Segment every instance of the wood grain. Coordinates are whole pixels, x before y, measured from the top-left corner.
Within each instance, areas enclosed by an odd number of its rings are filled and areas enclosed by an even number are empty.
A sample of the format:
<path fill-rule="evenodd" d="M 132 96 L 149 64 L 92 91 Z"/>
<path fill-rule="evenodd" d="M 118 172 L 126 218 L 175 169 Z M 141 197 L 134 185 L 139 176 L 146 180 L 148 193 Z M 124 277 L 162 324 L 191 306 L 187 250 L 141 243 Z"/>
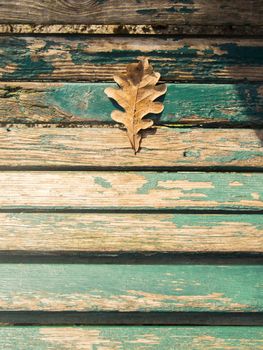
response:
<path fill-rule="evenodd" d="M 161 73 L 161 79 L 168 81 L 203 81 L 207 82 L 232 81 L 263 81 L 263 66 L 262 62 L 263 48 L 263 39 L 217 38 L 199 38 L 165 37 L 161 38 L 112 36 L 103 37 L 93 36 L 39 36 L 25 36 L 5 35 L 0 37 L 1 54 L 0 71 L 0 80 L 6 81 L 113 81 L 112 74 L 124 72 L 127 64 L 135 61 L 139 58 L 147 56 L 156 71 Z"/>
<path fill-rule="evenodd" d="M 42 1 L 40 0 L 12 0 L 14 1 L 1 0 L 0 3 L 1 10 L 0 23 L 53 23 L 107 24 L 160 24 L 181 24 L 201 25 L 205 24 L 216 25 L 226 24 L 231 25 L 243 25 L 247 24 L 256 25 L 262 25 L 262 2 L 259 0 L 248 1 L 242 0 L 233 0 L 230 2 L 226 0 L 211 0 L 208 2 L 205 0 L 192 0 L 176 1 L 162 0 L 161 2 L 157 0 L 151 0 L 144 2 L 133 0 L 126 2 L 118 0 L 106 0 L 64 1 L 60 0 L 55 2 L 51 0 Z"/>
<path fill-rule="evenodd" d="M 112 111 L 116 107 L 107 97 L 103 91 L 108 87 L 116 87 L 116 84 L 108 83 L 59 83 L 9 82 L 0 84 L 0 123 L 25 123 L 29 124 L 36 123 L 114 123 L 110 116 Z M 167 94 L 162 98 L 165 108 L 161 115 L 153 116 L 156 124 L 203 125 L 212 126 L 263 126 L 263 85 L 257 84 L 185 84 L 167 84 Z"/>
<path fill-rule="evenodd" d="M 0 210 L 32 210 L 41 209 L 54 210 L 59 209 L 63 210 L 72 209 L 78 210 L 101 209 L 105 210 L 110 209 L 133 209 L 137 210 L 148 209 L 169 209 L 174 210 L 178 209 L 237 210 L 262 210 L 263 206 L 262 195 L 262 184 L 263 174 L 257 173 L 190 173 L 184 172 L 180 173 L 150 172 L 82 172 L 64 172 L 30 171 L 25 172 L 5 171 L 0 173 L 0 183 L 1 187 L 0 200 Z"/>
<path fill-rule="evenodd" d="M 195 311 L 254 312 L 263 312 L 263 290 L 262 286 L 263 266 L 257 265 L 225 266 L 215 265 L 147 265 L 71 264 L 0 264 L 1 279 L 0 292 L 0 309 L 6 311 L 88 311 L 149 312 Z"/>
<path fill-rule="evenodd" d="M 115 167 L 119 169 L 130 167 L 150 167 L 154 168 L 167 167 L 179 167 L 183 169 L 191 167 L 212 166 L 216 168 L 233 167 L 259 168 L 263 166 L 263 151 L 262 142 L 263 136 L 261 130 L 238 129 L 156 128 L 143 133 L 143 138 L 140 152 L 135 157 L 125 131 L 114 128 L 102 128 L 98 127 L 86 128 L 23 128 L 9 127 L 0 129 L 0 167 L 4 168 L 11 167 L 46 167 L 67 168 L 80 166 L 87 167 Z"/>
<path fill-rule="evenodd" d="M 167 326 L 163 327 L 144 326 L 138 327 L 109 327 L 105 326 L 73 327 L 17 327 L 0 327 L 0 344 L 3 349 L 14 350 L 34 350 L 38 349 L 45 350 L 66 350 L 70 349 L 81 350 L 92 350 L 92 348 L 127 350 L 166 350 L 176 348 L 178 350 L 212 350 L 216 349 L 246 350 L 250 349 L 257 350 L 261 350 L 263 346 L 263 342 L 262 327 L 171 327 Z"/>
<path fill-rule="evenodd" d="M 38 253 L 44 254 L 72 252 L 116 253 L 121 252 L 136 253 L 157 252 L 247 252 L 263 252 L 263 215 L 224 215 L 160 214 L 105 214 L 99 213 L 93 214 L 29 213 L 0 213 L 0 252 L 37 254 Z"/>

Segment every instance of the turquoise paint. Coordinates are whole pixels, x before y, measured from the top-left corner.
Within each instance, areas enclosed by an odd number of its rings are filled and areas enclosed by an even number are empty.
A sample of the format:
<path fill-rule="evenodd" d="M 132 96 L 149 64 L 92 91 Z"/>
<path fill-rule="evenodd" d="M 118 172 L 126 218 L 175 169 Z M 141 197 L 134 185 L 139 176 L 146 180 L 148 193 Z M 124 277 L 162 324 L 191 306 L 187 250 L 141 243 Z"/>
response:
<path fill-rule="evenodd" d="M 87 118 L 91 121 L 105 121 L 106 118 L 110 122 L 110 115 L 112 111 L 115 107 L 113 103 L 107 97 L 104 92 L 105 87 L 106 89 L 106 84 L 64 84 L 63 87 L 53 88 L 49 88 L 46 93 L 45 100 L 48 104 L 56 106 L 60 110 L 64 111 L 66 113 L 75 117 Z"/>
<path fill-rule="evenodd" d="M 218 46 L 220 50 L 225 51 L 223 54 L 219 55 L 215 53 L 206 56 L 206 59 L 200 64 L 195 64 L 191 66 L 189 61 L 186 71 L 191 71 L 194 77 L 201 79 L 202 75 L 210 78 L 218 78 L 221 71 L 228 67 L 231 74 L 231 67 L 242 66 L 254 67 L 256 68 L 262 65 L 263 47 L 244 46 L 233 43 L 225 43 Z M 210 61 L 212 58 L 213 62 Z M 232 80 L 231 78 L 227 80 Z"/>
<path fill-rule="evenodd" d="M 197 11 L 197 9 L 191 8 L 184 6 L 182 7 L 177 8 L 175 7 L 171 7 L 166 9 L 167 12 L 172 13 L 193 13 Z"/>
<path fill-rule="evenodd" d="M 185 189 L 178 187 L 184 194 L 183 199 L 187 200 L 188 199 L 194 203 L 195 201 L 199 202 L 201 198 L 197 197 L 187 196 L 196 193 L 200 193 L 205 196 L 202 198 L 208 203 L 210 201 L 224 204 L 219 208 L 224 208 L 226 202 L 228 202 L 227 207 L 233 202 L 240 200 L 251 200 L 250 191 L 259 193 L 259 200 L 263 200 L 262 181 L 262 174 L 253 174 L 227 173 L 222 174 L 216 173 L 182 173 L 168 173 L 164 172 L 160 173 L 145 172 L 143 173 L 138 173 L 144 177 L 146 181 L 137 191 L 138 194 L 149 194 L 154 190 L 159 189 L 163 191 L 163 197 L 165 198 L 165 192 L 167 191 L 167 198 L 169 198 L 169 191 L 177 188 L 175 184 L 168 187 L 159 184 L 162 182 L 184 181 L 196 183 L 201 182 L 199 183 L 209 184 L 208 188 Z M 231 187 L 231 182 L 239 182 L 243 185 L 236 187 Z M 253 191 L 251 185 L 251 181 L 253 178 Z M 235 204 L 236 209 L 239 206 Z"/>
<path fill-rule="evenodd" d="M 181 228 L 197 226 L 204 226 L 209 227 L 220 226 L 224 226 L 224 223 L 240 223 L 240 224 L 244 223 L 249 224 L 254 227 L 258 230 L 263 230 L 263 215 L 245 215 L 247 214 L 237 215 L 232 214 L 230 215 L 217 215 L 209 214 L 205 215 L 183 214 L 178 214 L 174 215 L 165 216 L 162 221 L 166 222 L 171 222 L 176 225 L 177 228 Z"/>
<path fill-rule="evenodd" d="M 200 151 L 196 150 L 187 150 L 189 151 L 185 151 L 184 154 L 185 157 L 188 157 L 192 159 L 195 158 L 199 158 L 201 154 Z"/>
<path fill-rule="evenodd" d="M 165 108 L 163 113 L 156 116 L 150 115 L 157 124 L 167 123 L 171 122 L 176 123 L 193 116 L 197 118 L 207 119 L 217 121 L 217 119 L 232 123 L 243 123 L 263 125 L 263 98 L 259 93 L 259 84 L 242 84 L 238 85 L 226 84 L 214 85 L 216 84 L 167 84 L 168 88 L 166 95 L 158 100 L 163 101 Z M 110 86 L 117 88 L 117 84 L 106 84 L 102 83 L 90 84 L 66 83 L 61 86 L 47 89 L 44 98 L 47 105 L 54 106 L 66 114 L 91 121 L 97 121 L 112 122 L 110 115 L 112 111 L 118 107 L 114 101 L 107 98 L 104 92 L 105 88 Z M 230 113 L 226 113 L 229 109 Z"/>
<path fill-rule="evenodd" d="M 137 12 L 137 13 L 141 15 L 147 16 L 148 15 L 153 15 L 158 13 L 158 10 L 156 9 L 140 9 L 135 11 Z"/>
<path fill-rule="evenodd" d="M 240 62 L 245 63 L 245 61 L 252 63 L 257 64 L 261 61 L 262 63 L 263 53 L 263 46 L 261 47 L 246 46 L 242 46 L 242 42 L 238 45 L 234 43 L 227 43 L 223 44 L 220 44 L 219 47 L 222 50 L 228 52 L 222 55 L 225 57 L 227 57 L 231 59 L 235 59 L 235 62 Z"/>
<path fill-rule="evenodd" d="M 105 178 L 97 176 L 95 177 L 94 178 L 94 182 L 104 188 L 110 188 L 112 187 L 110 182 L 108 182 Z"/>
<path fill-rule="evenodd" d="M 4 72 L 2 76 L 2 80 L 11 80 L 15 77 L 16 80 L 28 80 L 38 78 L 40 74 L 52 74 L 54 68 L 52 64 L 41 58 L 34 59 L 30 54 L 30 50 L 28 49 L 26 41 L 22 38 L 12 36 L 12 37 L 4 37 L 0 37 L 1 49 L 5 49 L 5 54 L 1 55 L 0 63 L 0 67 L 3 68 L 8 65 L 15 64 L 17 67 L 14 72 L 10 72 L 8 73 Z M 44 50 L 49 49 L 46 45 Z"/>
<path fill-rule="evenodd" d="M 255 150 L 248 151 L 250 150 L 242 151 L 243 150 L 237 151 L 232 151 L 230 155 L 223 156 L 217 157 L 216 156 L 208 157 L 207 156 L 206 161 L 213 161 L 216 163 L 220 163 L 225 164 L 223 163 L 233 162 L 239 160 L 252 160 L 253 158 L 262 157 L 263 157 L 263 147 L 261 151 L 253 151 Z M 259 142 L 260 144 L 260 139 Z"/>
<path fill-rule="evenodd" d="M 198 11 L 198 9 L 190 8 L 183 6 L 185 7 L 180 8 L 178 11 L 179 13 L 184 14 L 191 14 Z"/>

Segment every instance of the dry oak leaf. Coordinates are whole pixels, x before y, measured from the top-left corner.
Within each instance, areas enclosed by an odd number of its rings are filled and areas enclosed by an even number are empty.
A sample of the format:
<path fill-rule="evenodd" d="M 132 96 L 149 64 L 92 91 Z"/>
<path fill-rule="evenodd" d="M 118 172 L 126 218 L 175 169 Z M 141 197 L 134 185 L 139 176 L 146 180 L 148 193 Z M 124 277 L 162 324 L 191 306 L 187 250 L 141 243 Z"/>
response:
<path fill-rule="evenodd" d="M 127 134 L 133 149 L 136 155 L 140 147 L 141 137 L 140 131 L 148 128 L 153 125 L 153 121 L 149 119 L 143 119 L 143 117 L 150 113 L 157 114 L 162 112 L 164 108 L 163 104 L 159 102 L 152 102 L 157 98 L 165 93 L 167 89 L 165 84 L 156 85 L 160 78 L 160 74 L 155 72 L 146 58 L 139 62 L 127 65 L 126 73 L 113 76 L 115 82 L 121 87 L 120 89 L 110 88 L 106 88 L 105 92 L 108 97 L 114 99 L 125 111 L 114 110 L 111 115 L 112 119 L 117 122 L 124 124 L 127 130 Z"/>

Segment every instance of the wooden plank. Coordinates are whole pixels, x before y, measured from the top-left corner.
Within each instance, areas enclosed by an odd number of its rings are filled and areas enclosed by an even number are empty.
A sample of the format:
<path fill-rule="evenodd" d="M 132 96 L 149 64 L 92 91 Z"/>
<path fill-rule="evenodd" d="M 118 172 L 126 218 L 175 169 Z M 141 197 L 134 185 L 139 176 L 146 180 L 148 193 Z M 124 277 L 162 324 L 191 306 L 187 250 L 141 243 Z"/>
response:
<path fill-rule="evenodd" d="M 0 290 L 0 310 L 5 311 L 69 311 L 146 312 L 198 311 L 203 312 L 263 312 L 263 290 L 262 286 L 263 266 L 259 265 L 230 265 L 226 266 L 216 265 L 123 265 L 101 264 L 0 264 L 1 281 Z"/>
<path fill-rule="evenodd" d="M 223 24 L 234 25 L 243 25 L 247 24 L 256 25 L 261 25 L 263 12 L 261 0 L 253 0 L 252 3 L 244 0 L 233 0 L 230 2 L 226 0 L 193 0 L 172 1 L 166 0 L 151 0 L 146 3 L 141 1 L 132 0 L 125 2 L 118 0 L 90 1 L 92 0 L 82 2 L 76 1 L 66 2 L 61 0 L 55 2 L 51 0 L 42 1 L 40 0 L 17 0 L 13 1 L 1 0 L 0 3 L 1 10 L 0 19 L 0 23 L 53 23 L 104 24 L 112 24 L 116 23 L 127 24 L 181 24 L 202 25 L 205 23 L 212 25 L 219 25 Z"/>
<path fill-rule="evenodd" d="M 262 195 L 262 184 L 263 174 L 257 173 L 190 173 L 184 172 L 180 173 L 152 172 L 105 172 L 101 171 L 89 172 L 80 171 L 76 172 L 22 171 L 18 172 L 12 171 L 5 171 L 0 173 L 0 183 L 1 187 L 0 198 L 0 210 L 28 210 L 43 209 L 51 210 L 82 209 L 86 210 L 93 209 L 121 209 L 133 209 L 137 210 L 148 209 L 160 210 L 164 209 L 173 210 L 177 209 L 236 210 L 262 210 L 263 206 Z"/>
<path fill-rule="evenodd" d="M 217 129 L 173 128 L 154 128 L 144 133 L 140 152 L 135 157 L 125 131 L 114 128 L 103 128 L 99 127 L 85 128 L 22 128 L 10 127 L 0 129 L 0 167 L 4 168 L 9 167 L 44 167 L 69 168 L 81 166 L 88 168 L 93 167 L 115 167 L 119 169 L 126 167 L 135 167 L 139 168 L 146 167 L 153 168 L 168 167 L 179 167 L 186 170 L 190 167 L 212 166 L 216 168 L 232 167 L 259 168 L 263 167 L 263 151 L 262 144 L 263 136 L 261 130 L 241 129 Z"/>
<path fill-rule="evenodd" d="M 123 72 L 127 64 L 145 56 L 149 58 L 156 71 L 160 72 L 163 80 L 172 81 L 263 81 L 263 66 L 262 62 L 263 50 L 263 39 L 217 38 L 199 38 L 165 37 L 161 38 L 113 36 L 102 37 L 94 36 L 76 36 L 72 37 L 64 36 L 15 36 L 5 35 L 0 37 L 1 54 L 0 69 L 0 80 L 5 81 L 96 81 L 113 81 L 113 74 Z"/>
<path fill-rule="evenodd" d="M 26 213 L 0 213 L 0 252 L 19 253 L 39 253 L 43 254 L 73 252 L 90 252 L 103 253 L 134 252 L 138 253 L 157 252 L 191 252 L 196 253 L 201 252 L 263 252 L 263 215 L 224 215 L 160 214 L 106 214 L 98 213 L 94 214 Z"/>
<path fill-rule="evenodd" d="M 14 82 L 12 83 L 0 83 L 0 123 L 95 123 L 114 123 L 110 116 L 111 112 L 117 107 L 107 98 L 104 91 L 108 86 L 116 87 L 116 84 L 108 83 L 40 83 Z M 185 84 L 168 84 L 167 94 L 162 98 L 165 108 L 162 114 L 154 117 L 155 124 L 205 125 L 234 126 L 263 126 L 263 85 L 257 84 Z"/>
<path fill-rule="evenodd" d="M 0 24 L 0 33 L 3 34 L 78 34 L 121 35 L 190 35 L 202 35 L 206 34 L 213 35 L 222 35 L 227 36 L 239 35 L 248 36 L 263 35 L 263 26 L 259 25 L 243 24 L 242 26 L 238 25 L 221 24 L 219 25 L 212 24 L 208 25 L 205 23 L 192 25 L 188 23 L 180 25 L 176 24 L 165 24 L 160 25 L 142 24 L 139 25 L 129 24 L 50 24 L 4 24 Z"/>
<path fill-rule="evenodd" d="M 161 327 L 146 326 L 120 327 L 95 326 L 81 327 L 17 327 L 0 327 L 0 344 L 3 349 L 14 350 L 34 350 L 38 349 L 45 350 L 57 350 L 58 348 L 62 350 L 74 349 L 79 350 L 96 348 L 107 349 L 130 350 L 141 350 L 146 349 L 163 350 L 167 349 L 188 350 L 220 349 L 245 350 L 251 349 L 256 350 L 261 350 L 263 346 L 263 327 L 186 327 L 182 326 L 178 327 L 171 327 L 167 326 Z"/>

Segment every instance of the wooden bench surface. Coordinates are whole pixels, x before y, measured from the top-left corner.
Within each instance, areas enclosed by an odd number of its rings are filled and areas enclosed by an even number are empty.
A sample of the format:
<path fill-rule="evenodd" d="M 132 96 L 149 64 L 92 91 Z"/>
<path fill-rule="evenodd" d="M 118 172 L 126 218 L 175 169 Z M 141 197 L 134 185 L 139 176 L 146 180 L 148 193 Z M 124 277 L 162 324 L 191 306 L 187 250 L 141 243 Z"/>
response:
<path fill-rule="evenodd" d="M 64 1 L 0 0 L 0 303 L 0 348 L 5 350 L 102 349 L 108 350 L 177 349 L 217 349 L 258 350 L 263 348 L 263 269 L 262 265 L 263 247 L 263 48 L 262 1 L 225 0 L 139 1 L 100 0 Z M 154 127 L 144 133 L 140 151 L 134 155 L 124 130 L 111 119 L 111 112 L 117 105 L 104 94 L 105 88 L 115 86 L 113 74 L 124 72 L 126 65 L 147 56 L 167 87 L 167 93 L 159 100 L 166 106 L 161 114 L 153 116 Z"/>

